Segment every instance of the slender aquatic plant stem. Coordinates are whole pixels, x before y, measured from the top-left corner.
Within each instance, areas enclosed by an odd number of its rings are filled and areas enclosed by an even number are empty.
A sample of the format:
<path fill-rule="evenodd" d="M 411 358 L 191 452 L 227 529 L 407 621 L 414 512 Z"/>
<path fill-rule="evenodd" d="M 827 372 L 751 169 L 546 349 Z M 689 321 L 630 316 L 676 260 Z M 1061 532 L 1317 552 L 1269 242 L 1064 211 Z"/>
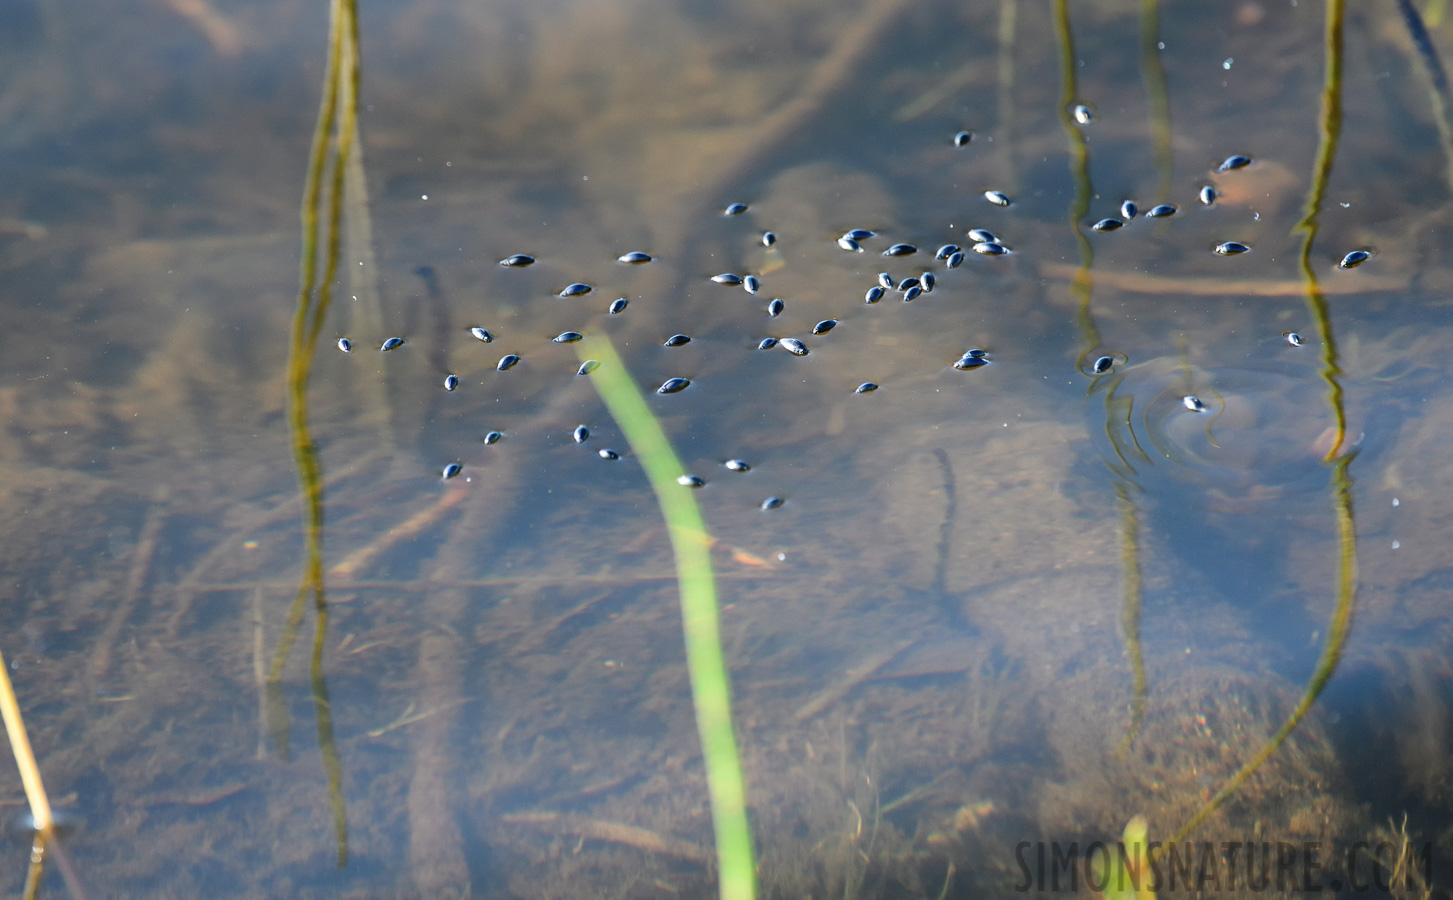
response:
<path fill-rule="evenodd" d="M 719 867 L 719 888 L 721 900 L 751 900 L 755 895 L 755 870 L 746 808 L 745 787 L 732 720 L 730 685 L 720 640 L 717 600 L 710 556 L 711 540 L 692 492 L 676 481 L 685 472 L 669 441 L 606 335 L 597 335 L 575 346 L 583 361 L 590 354 L 601 363 L 589 376 L 643 466 L 668 527 L 677 567 L 687 664 L 711 803 Z"/>
<path fill-rule="evenodd" d="M 288 741 L 287 715 L 281 689 L 282 674 L 311 599 L 315 615 L 314 639 L 310 661 L 310 683 L 317 719 L 320 752 L 328 781 L 328 794 L 337 836 L 337 864 L 341 869 L 348 860 L 346 809 L 342 792 L 342 769 L 333 734 L 323 661 L 328 621 L 322 553 L 324 518 L 322 463 L 310 429 L 308 391 L 313 354 L 331 302 L 333 285 L 337 277 L 346 168 L 357 133 L 358 31 L 355 0 L 332 0 L 328 56 L 319 114 L 310 155 L 301 213 L 302 249 L 299 293 L 292 327 L 287 370 L 289 430 L 304 508 L 304 572 L 283 629 L 266 684 L 270 724 L 281 753 L 286 757 Z M 328 189 L 324 208 L 322 188 L 326 177 Z M 326 209 L 326 222 L 320 222 L 319 209 Z"/>
<path fill-rule="evenodd" d="M 1121 540 L 1123 588 L 1122 617 L 1128 660 L 1132 671 L 1133 687 L 1130 722 L 1120 750 L 1121 757 L 1129 753 L 1143 724 L 1148 690 L 1141 641 L 1142 592 L 1139 537 L 1140 527 L 1138 508 L 1131 494 L 1131 487 L 1125 480 L 1117 478 L 1115 487 L 1121 514 Z"/>

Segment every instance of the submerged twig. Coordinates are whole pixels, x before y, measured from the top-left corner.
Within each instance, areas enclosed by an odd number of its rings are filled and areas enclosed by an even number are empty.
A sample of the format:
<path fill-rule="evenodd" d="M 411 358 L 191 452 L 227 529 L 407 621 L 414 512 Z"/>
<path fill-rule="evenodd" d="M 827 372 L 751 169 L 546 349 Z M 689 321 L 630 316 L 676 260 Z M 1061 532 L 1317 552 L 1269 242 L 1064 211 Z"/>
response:
<path fill-rule="evenodd" d="M 457 484 L 448 489 L 433 503 L 352 553 L 329 570 L 328 575 L 334 579 L 348 579 L 369 565 L 379 556 L 400 542 L 413 538 L 436 523 L 452 508 L 468 495 L 469 485 Z"/>
<path fill-rule="evenodd" d="M 120 601 L 113 609 L 106 628 L 98 642 L 92 660 L 92 675 L 98 689 L 102 688 L 108 676 L 113 652 L 121 631 L 133 611 L 148 577 L 156 550 L 161 527 L 165 519 L 168 490 L 162 485 L 153 495 L 132 556 L 132 562 Z"/>
<path fill-rule="evenodd" d="M 1129 292 L 1162 295 L 1271 297 L 1278 298 L 1304 296 L 1306 291 L 1305 281 L 1289 280 L 1239 280 L 1212 278 L 1163 276 L 1144 273 L 1096 270 L 1095 280 L 1103 286 Z M 1353 281 L 1334 281 L 1318 288 L 1323 295 L 1347 295 L 1383 291 L 1393 292 L 1406 288 L 1409 280 L 1407 276 L 1368 273 Z M 1058 280 L 1073 280 L 1080 276 L 1081 269 L 1073 265 L 1058 263 L 1045 263 L 1038 268 L 1042 276 Z"/>
<path fill-rule="evenodd" d="M 794 716 L 798 721 L 805 721 L 812 718 L 845 696 L 857 686 L 870 679 L 917 640 L 911 638 L 901 640 L 881 648 L 863 659 L 840 679 L 822 690 L 797 710 Z"/>
<path fill-rule="evenodd" d="M 700 863 L 710 863 L 711 855 L 708 849 L 684 840 L 667 837 L 646 829 L 621 823 L 591 819 L 558 813 L 540 811 L 509 813 L 500 816 L 499 821 L 505 824 L 522 824 L 531 825 L 554 832 L 576 834 L 584 838 L 634 847 L 649 852 Z"/>

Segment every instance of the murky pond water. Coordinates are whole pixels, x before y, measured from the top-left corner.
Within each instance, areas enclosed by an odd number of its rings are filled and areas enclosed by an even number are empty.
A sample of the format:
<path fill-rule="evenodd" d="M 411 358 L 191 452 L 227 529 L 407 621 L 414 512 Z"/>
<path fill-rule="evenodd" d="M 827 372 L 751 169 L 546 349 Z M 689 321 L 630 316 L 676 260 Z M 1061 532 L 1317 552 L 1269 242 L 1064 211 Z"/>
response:
<path fill-rule="evenodd" d="M 1139 813 L 1167 840 L 1279 729 L 1318 672 L 1331 678 L 1290 737 L 1188 839 L 1315 843 L 1328 858 L 1361 841 L 1409 840 L 1436 877 L 1453 860 L 1449 585 L 1453 466 L 1450 159 L 1437 88 L 1398 3 L 1352 6 L 1335 42 L 1339 120 L 1326 116 L 1327 5 L 1286 0 L 1221 4 L 1024 3 L 551 0 L 465 6 L 427 1 L 362 8 L 359 131 L 334 300 L 316 335 L 306 421 L 320 464 L 325 618 L 300 595 L 306 534 L 287 384 L 302 235 L 297 221 L 329 35 L 325 6 L 194 1 L 102 9 L 62 0 L 21 0 L 0 13 L 0 317 L 0 552 L 6 574 L 0 640 L 52 801 L 81 821 L 63 847 L 90 896 L 712 897 L 712 824 L 684 658 L 672 546 L 637 456 L 579 365 L 608 335 L 681 458 L 710 531 L 763 897 L 1013 897 L 1026 878 L 1020 843 L 1111 840 Z M 0 887 L 20 890 L 30 848 L 20 840 L 0 854 Z M 0 765 L 0 804 L 18 820 L 25 807 L 19 774 Z M 53 865 L 41 894 L 70 891 Z M 1434 24 L 1432 47 L 1453 48 L 1453 32 Z"/>

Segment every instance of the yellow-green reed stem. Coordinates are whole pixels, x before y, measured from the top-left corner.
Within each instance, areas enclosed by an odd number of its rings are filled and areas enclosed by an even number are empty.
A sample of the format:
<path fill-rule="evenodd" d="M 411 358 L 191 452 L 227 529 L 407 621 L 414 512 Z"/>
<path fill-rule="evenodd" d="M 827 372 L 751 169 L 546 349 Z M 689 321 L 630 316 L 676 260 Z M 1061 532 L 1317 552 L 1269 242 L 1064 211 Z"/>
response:
<path fill-rule="evenodd" d="M 664 432 L 607 336 L 597 335 L 575 346 L 583 361 L 589 354 L 600 361 L 590 378 L 639 460 L 655 493 L 671 539 L 677 567 L 687 665 L 710 798 L 719 867 L 719 889 L 721 900 L 753 900 L 756 885 L 750 831 L 746 813 L 745 786 L 732 719 L 730 685 L 720 641 L 717 600 L 710 556 L 711 540 L 692 491 L 676 481 L 685 472 Z"/>
<path fill-rule="evenodd" d="M 287 754 L 288 730 L 280 681 L 311 598 L 316 620 L 310 667 L 310 683 L 318 724 L 319 738 L 338 843 L 337 864 L 341 867 L 347 863 L 347 821 L 341 785 L 342 769 L 332 731 L 323 660 L 328 621 L 322 554 L 324 517 L 322 463 L 311 434 L 307 391 L 313 354 L 330 305 L 338 267 L 345 175 L 356 132 L 357 85 L 359 76 L 357 22 L 355 0 L 333 0 L 331 11 L 328 58 L 319 115 L 314 135 L 301 210 L 302 252 L 299 293 L 291 334 L 287 372 L 289 432 L 304 505 L 304 570 L 294 602 L 290 609 L 268 677 L 269 723 L 282 754 Z M 328 182 L 326 227 L 319 219 L 323 183 Z"/>
<path fill-rule="evenodd" d="M 1159 42 L 1159 0 L 1141 0 L 1140 69 L 1147 98 L 1153 154 L 1157 172 L 1157 193 L 1154 199 L 1156 203 L 1167 202 L 1171 194 L 1173 173 L 1171 116 L 1166 77 L 1161 61 Z"/>
<path fill-rule="evenodd" d="M 21 775 L 23 787 L 30 807 L 35 830 L 42 835 L 50 833 L 53 822 L 52 811 L 45 791 L 40 772 L 29 741 L 24 722 L 3 655 L 0 653 L 0 716 L 3 720 L 6 732 Z"/>
<path fill-rule="evenodd" d="M 1125 633 L 1126 648 L 1133 679 L 1133 692 L 1130 723 L 1120 750 L 1122 758 L 1128 754 L 1143 724 L 1147 695 L 1147 682 L 1140 638 L 1142 599 L 1139 535 L 1140 529 L 1138 510 L 1128 485 L 1122 480 L 1117 480 L 1116 491 L 1122 517 L 1121 538 L 1123 591 L 1122 614 L 1122 627 Z"/>
<path fill-rule="evenodd" d="M 1322 376 L 1329 386 L 1328 400 L 1338 427 L 1333 448 L 1326 457 L 1331 464 L 1331 482 L 1337 527 L 1338 564 L 1337 597 L 1321 656 L 1298 703 L 1276 733 L 1180 828 L 1170 841 L 1171 845 L 1182 841 L 1244 783 L 1278 749 L 1306 715 L 1337 668 L 1350 631 L 1357 584 L 1356 537 L 1352 502 L 1351 455 L 1337 455 L 1345 436 L 1345 413 L 1330 315 L 1310 263 L 1311 246 L 1317 232 L 1318 217 L 1340 134 L 1344 0 L 1328 0 L 1325 39 L 1326 66 L 1319 131 L 1319 143 L 1305 214 L 1297 228 L 1303 235 L 1300 262 L 1312 314 L 1317 321 L 1324 348 Z"/>
<path fill-rule="evenodd" d="M 1332 466 L 1337 522 L 1339 557 L 1337 603 L 1328 626 L 1326 642 L 1316 667 L 1301 697 L 1291 713 L 1278 730 L 1170 839 L 1169 844 L 1179 844 L 1243 784 L 1281 745 L 1306 715 L 1337 668 L 1350 630 L 1357 580 L 1355 525 L 1352 510 L 1352 482 L 1348 468 L 1352 457 L 1343 457 Z"/>
<path fill-rule="evenodd" d="M 1344 0 L 1328 0 L 1326 17 L 1324 85 L 1319 123 L 1319 141 L 1303 217 L 1292 231 L 1303 235 L 1299 256 L 1299 266 L 1306 289 L 1308 306 L 1317 326 L 1322 344 L 1323 364 L 1322 376 L 1328 386 L 1328 402 L 1334 417 L 1335 437 L 1325 459 L 1329 462 L 1337 458 L 1345 441 L 1346 419 L 1337 346 L 1326 299 L 1320 288 L 1311 263 L 1311 252 L 1319 227 L 1319 215 L 1338 146 L 1342 121 L 1341 95 L 1343 50 Z"/>

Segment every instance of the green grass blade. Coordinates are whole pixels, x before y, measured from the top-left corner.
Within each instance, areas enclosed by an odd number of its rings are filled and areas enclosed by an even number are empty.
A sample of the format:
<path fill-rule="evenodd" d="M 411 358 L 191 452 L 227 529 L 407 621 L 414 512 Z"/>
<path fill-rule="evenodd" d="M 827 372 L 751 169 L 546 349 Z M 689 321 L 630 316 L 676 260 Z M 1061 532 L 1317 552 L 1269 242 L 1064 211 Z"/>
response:
<path fill-rule="evenodd" d="M 593 355 L 601 363 L 589 376 L 646 472 L 668 527 L 677 566 L 687 664 L 708 785 L 718 855 L 720 896 L 725 900 L 751 900 L 755 895 L 755 878 L 750 831 L 746 814 L 745 787 L 732 720 L 730 687 L 719 636 L 718 609 L 710 553 L 711 541 L 692 490 L 676 482 L 685 471 L 659 424 L 607 336 L 598 335 L 576 346 L 583 359 Z"/>

